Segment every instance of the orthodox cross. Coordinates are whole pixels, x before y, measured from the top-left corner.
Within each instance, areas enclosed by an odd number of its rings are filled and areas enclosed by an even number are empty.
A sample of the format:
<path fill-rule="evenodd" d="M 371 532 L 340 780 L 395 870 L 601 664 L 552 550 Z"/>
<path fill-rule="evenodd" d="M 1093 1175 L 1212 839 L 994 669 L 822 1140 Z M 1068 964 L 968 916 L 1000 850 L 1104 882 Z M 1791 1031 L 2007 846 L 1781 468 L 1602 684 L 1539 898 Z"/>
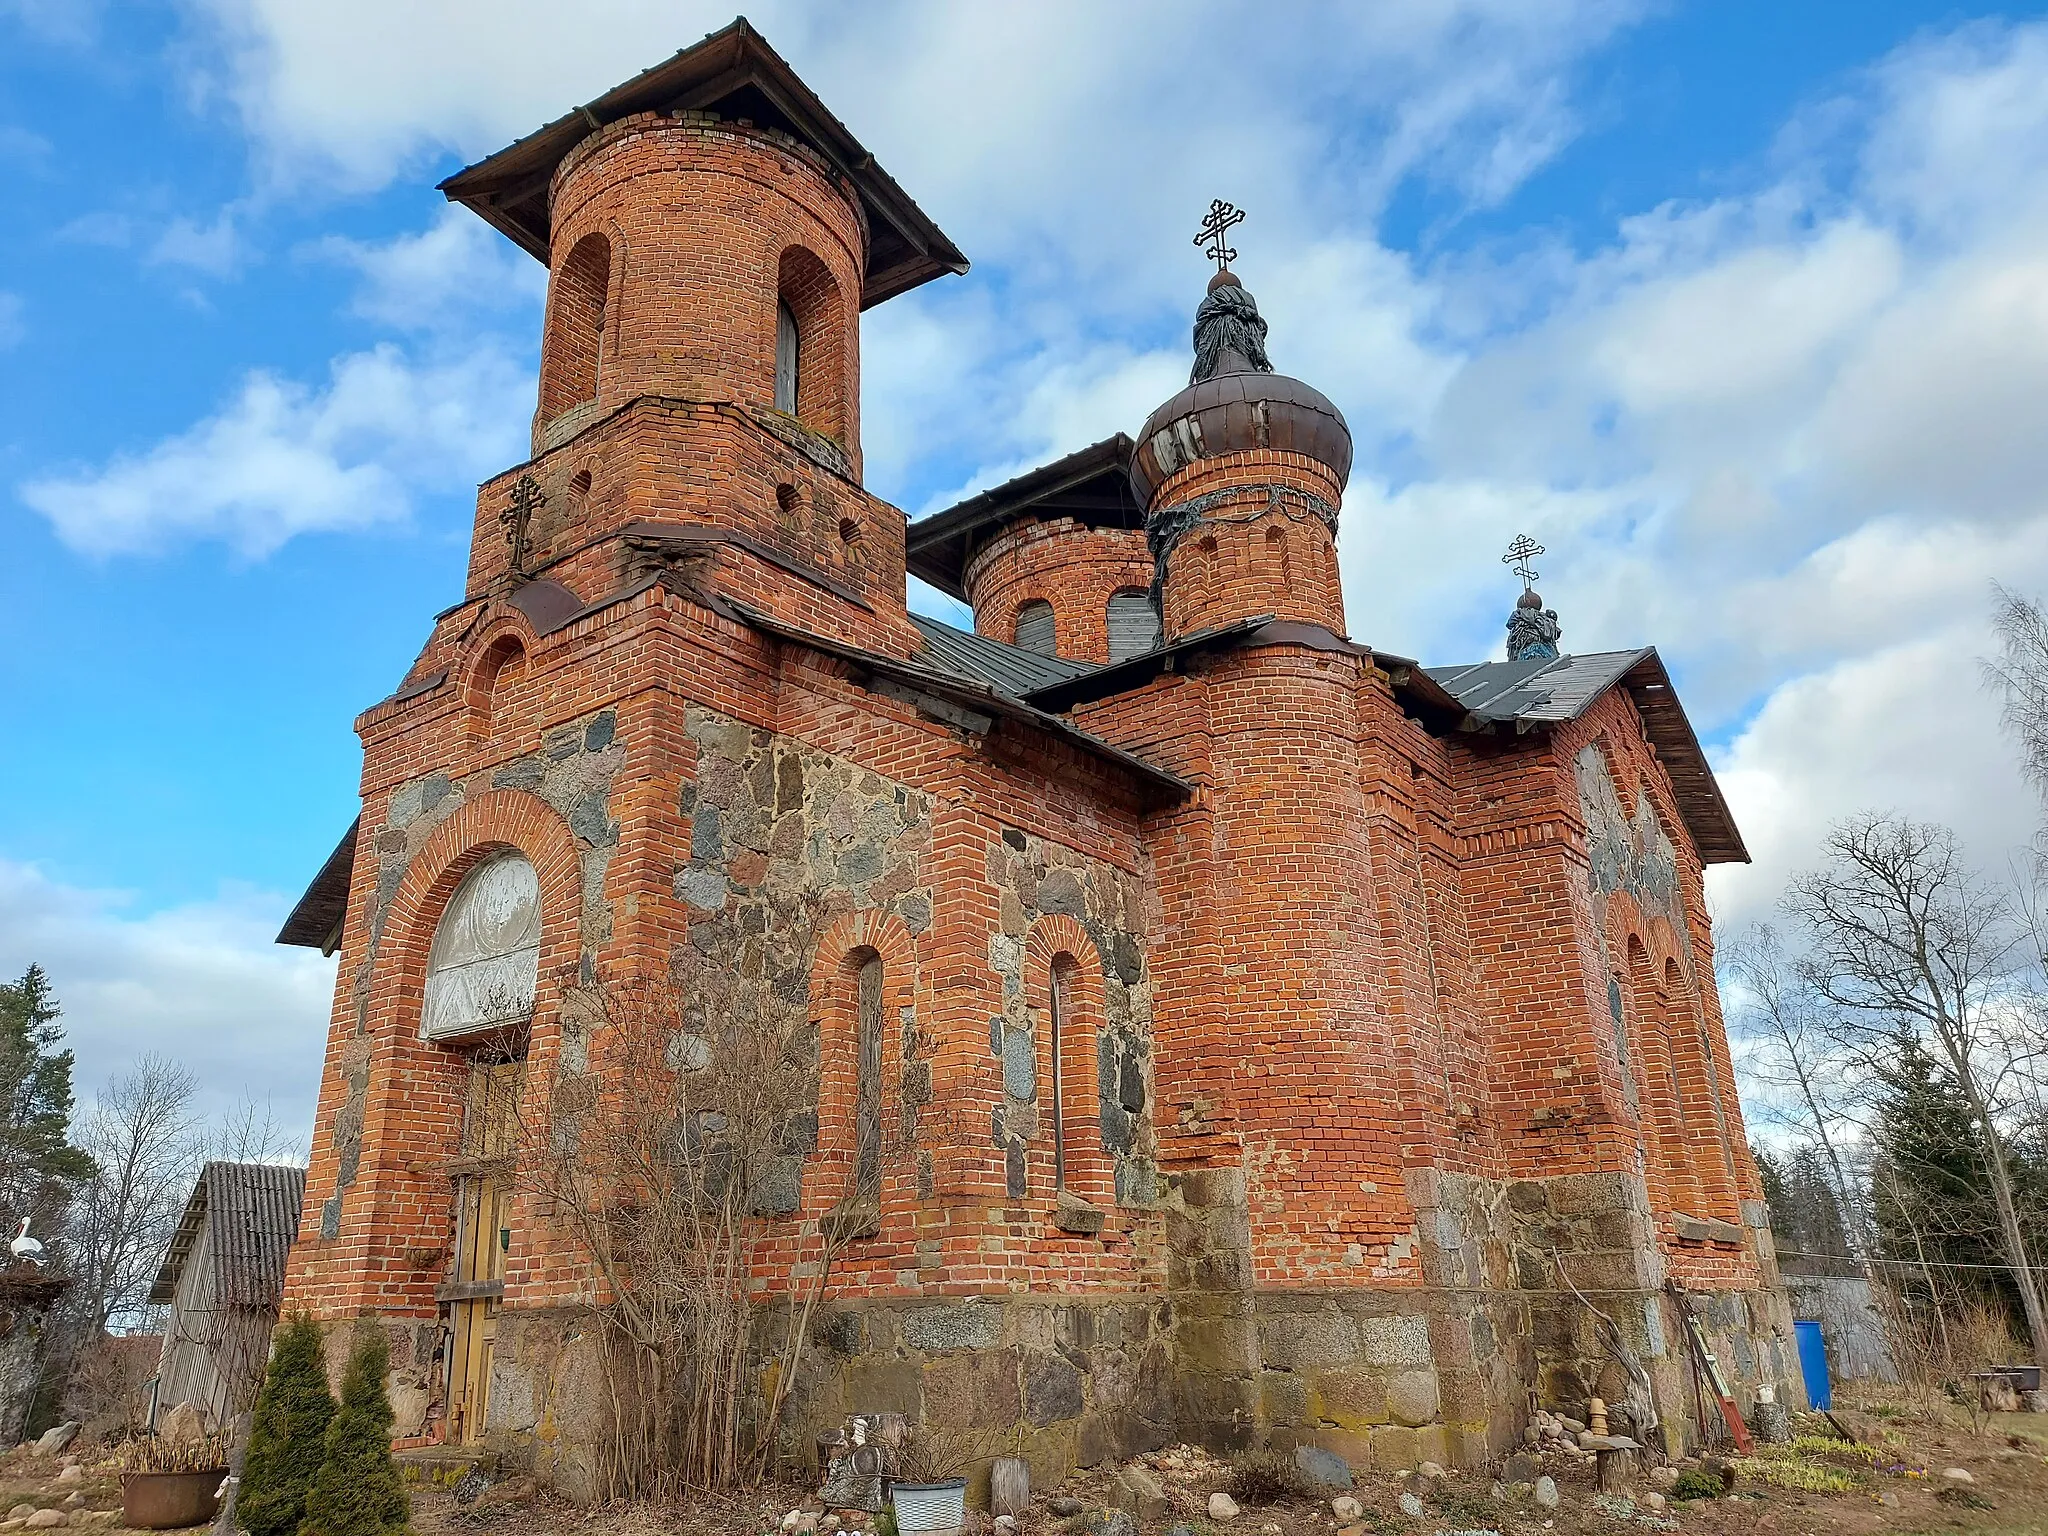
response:
<path fill-rule="evenodd" d="M 533 517 L 546 503 L 547 499 L 532 474 L 525 474 L 512 487 L 510 505 L 500 513 L 499 521 L 506 531 L 505 536 L 511 555 L 511 569 L 514 574 L 522 574 L 528 550 L 528 541 Z"/>
<path fill-rule="evenodd" d="M 1523 579 L 1525 590 L 1530 589 L 1539 573 L 1531 563 L 1534 557 L 1546 553 L 1545 548 L 1526 534 L 1518 534 L 1501 561 L 1512 566 L 1516 574 Z"/>
<path fill-rule="evenodd" d="M 1191 242 L 1205 250 L 1205 254 L 1217 262 L 1219 270 L 1227 269 L 1229 262 L 1235 259 L 1237 252 L 1225 243 L 1225 238 L 1231 228 L 1245 219 L 1246 213 L 1225 200 L 1215 199 L 1200 227 L 1202 231 Z"/>

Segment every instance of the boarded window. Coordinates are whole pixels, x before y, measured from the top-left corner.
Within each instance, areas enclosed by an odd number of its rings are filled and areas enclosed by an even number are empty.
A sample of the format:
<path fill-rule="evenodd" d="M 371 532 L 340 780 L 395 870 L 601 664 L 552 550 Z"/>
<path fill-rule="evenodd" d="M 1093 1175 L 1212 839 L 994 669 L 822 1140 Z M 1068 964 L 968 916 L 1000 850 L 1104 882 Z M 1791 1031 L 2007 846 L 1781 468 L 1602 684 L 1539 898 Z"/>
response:
<path fill-rule="evenodd" d="M 515 853 L 490 859 L 469 874 L 452 897 L 434 936 L 426 980 L 423 1032 L 429 1040 L 446 1040 L 524 1024 L 532 1011 L 537 984 L 540 936 L 540 897 L 537 876 L 529 861 Z"/>
<path fill-rule="evenodd" d="M 777 409 L 793 415 L 797 413 L 799 400 L 800 334 L 795 314 L 786 302 L 778 301 L 777 308 L 776 370 L 774 404 Z"/>
<path fill-rule="evenodd" d="M 1145 653 L 1157 647 L 1161 632 L 1160 617 L 1148 594 L 1141 592 L 1120 592 L 1109 598 L 1107 609 L 1108 660 L 1114 662 Z"/>
<path fill-rule="evenodd" d="M 1054 613 L 1050 603 L 1040 600 L 1025 603 L 1019 611 L 1016 623 L 1015 644 L 1021 648 L 1048 656 L 1057 654 Z"/>

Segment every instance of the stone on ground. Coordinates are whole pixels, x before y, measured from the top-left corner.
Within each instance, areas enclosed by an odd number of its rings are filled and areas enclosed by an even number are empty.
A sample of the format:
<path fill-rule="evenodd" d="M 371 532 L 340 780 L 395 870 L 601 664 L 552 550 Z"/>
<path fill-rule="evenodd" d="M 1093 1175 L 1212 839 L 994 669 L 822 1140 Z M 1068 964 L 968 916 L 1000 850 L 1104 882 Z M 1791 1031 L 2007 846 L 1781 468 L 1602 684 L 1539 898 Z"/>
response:
<path fill-rule="evenodd" d="M 1652 1490 L 1643 1494 L 1642 1502 L 1646 1508 L 1654 1512 L 1660 1512 L 1664 1510 L 1668 1502 L 1665 1494 Z"/>
<path fill-rule="evenodd" d="M 1294 1459 L 1298 1469 L 1320 1486 L 1349 1488 L 1354 1485 L 1355 1479 L 1351 1466 L 1341 1455 L 1312 1445 L 1305 1444 L 1297 1446 Z"/>
<path fill-rule="evenodd" d="M 1137 1526 L 1131 1515 L 1122 1509 L 1099 1509 L 1088 1512 L 1082 1519 L 1080 1526 L 1081 1536 L 1137 1536 Z"/>
<path fill-rule="evenodd" d="M 1411 1519 L 1418 1519 L 1423 1517 L 1425 1510 L 1420 1499 L 1414 1493 L 1404 1491 L 1399 1497 L 1399 1507 L 1404 1515 Z"/>
<path fill-rule="evenodd" d="M 1967 1469 L 1957 1466 L 1951 1466 L 1943 1470 L 1942 1477 L 1948 1481 L 1960 1484 L 1973 1484 L 1976 1480 L 1973 1475 Z"/>
<path fill-rule="evenodd" d="M 56 1481 L 62 1485 L 71 1485 L 80 1483 L 85 1480 L 85 1472 L 82 1466 L 74 1464 L 63 1467 L 57 1474 Z"/>
<path fill-rule="evenodd" d="M 1208 1516 L 1213 1520 L 1220 1522 L 1228 1522 L 1235 1519 L 1241 1512 L 1237 1503 L 1228 1492 L 1220 1490 L 1211 1494 L 1207 1502 Z"/>
<path fill-rule="evenodd" d="M 1051 1497 L 1048 1501 L 1048 1510 L 1056 1517 L 1064 1519 L 1080 1514 L 1084 1506 L 1080 1500 L 1070 1495 L 1060 1494 Z"/>
<path fill-rule="evenodd" d="M 26 1522 L 27 1518 L 36 1512 L 37 1506 L 25 1503 L 19 1503 L 10 1509 L 7 1516 L 9 1520 Z"/>
<path fill-rule="evenodd" d="M 37 1511 L 25 1521 L 23 1528 L 33 1530 L 60 1527 L 68 1523 L 69 1518 L 64 1511 L 56 1509 L 42 1509 Z"/>
<path fill-rule="evenodd" d="M 1677 1482 L 1679 1473 L 1676 1467 L 1666 1465 L 1651 1468 L 1647 1475 L 1647 1481 L 1653 1489 L 1668 1494 Z"/>
<path fill-rule="evenodd" d="M 1560 1495 L 1556 1482 L 1550 1477 L 1546 1475 L 1538 1478 L 1534 1484 L 1533 1496 L 1537 1505 L 1546 1510 L 1555 1510 L 1560 1505 Z"/>
<path fill-rule="evenodd" d="M 42 1454 L 55 1455 L 61 1453 L 71 1445 L 80 1432 L 80 1424 L 75 1421 L 66 1421 L 47 1430 L 35 1443 L 35 1449 Z"/>
<path fill-rule="evenodd" d="M 1423 1461 L 1417 1469 L 1420 1476 L 1426 1479 L 1441 1479 L 1447 1475 L 1444 1468 L 1440 1465 L 1432 1461 Z"/>
<path fill-rule="evenodd" d="M 1363 1507 L 1359 1500 L 1349 1495 L 1342 1495 L 1332 1501 L 1332 1512 L 1340 1523 L 1352 1523 L 1362 1519 Z"/>
<path fill-rule="evenodd" d="M 1113 1480 L 1112 1497 L 1119 1509 L 1135 1515 L 1143 1524 L 1156 1522 L 1165 1516 L 1168 1507 L 1164 1486 L 1156 1474 L 1141 1465 L 1134 1464 L 1121 1467 Z"/>
<path fill-rule="evenodd" d="M 205 1439 L 207 1423 L 203 1412 L 191 1402 L 181 1402 L 164 1415 L 157 1428 L 157 1438 L 166 1445 L 177 1446 Z"/>

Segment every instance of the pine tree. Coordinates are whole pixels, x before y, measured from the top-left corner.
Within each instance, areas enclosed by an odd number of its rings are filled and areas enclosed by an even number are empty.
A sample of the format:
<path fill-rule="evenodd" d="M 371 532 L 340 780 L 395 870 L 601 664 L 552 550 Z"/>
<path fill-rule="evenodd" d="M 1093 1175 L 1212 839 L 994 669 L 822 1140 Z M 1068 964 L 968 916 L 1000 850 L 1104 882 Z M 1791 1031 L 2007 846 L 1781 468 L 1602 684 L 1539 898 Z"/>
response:
<path fill-rule="evenodd" d="M 320 1328 L 308 1315 L 300 1312 L 282 1325 L 254 1411 L 236 1510 L 238 1522 L 254 1536 L 294 1536 L 303 1521 L 309 1488 L 325 1457 L 326 1433 L 337 1410 L 325 1376 Z"/>
<path fill-rule="evenodd" d="M 0 985 L 0 1201 L 6 1204 L 0 1215 L 11 1221 L 27 1215 L 47 1238 L 55 1234 L 68 1210 L 74 1189 L 96 1172 L 92 1158 L 71 1143 L 73 1052 L 56 1048 L 64 1035 L 57 1021 L 61 1013 L 45 971 L 32 963 L 17 982 Z"/>
<path fill-rule="evenodd" d="M 410 1505 L 389 1448 L 394 1415 L 384 1387 L 390 1357 L 383 1331 L 372 1322 L 359 1328 L 344 1378 L 339 1409 L 326 1431 L 324 1458 L 307 1494 L 300 1536 L 399 1536 L 410 1531 Z"/>

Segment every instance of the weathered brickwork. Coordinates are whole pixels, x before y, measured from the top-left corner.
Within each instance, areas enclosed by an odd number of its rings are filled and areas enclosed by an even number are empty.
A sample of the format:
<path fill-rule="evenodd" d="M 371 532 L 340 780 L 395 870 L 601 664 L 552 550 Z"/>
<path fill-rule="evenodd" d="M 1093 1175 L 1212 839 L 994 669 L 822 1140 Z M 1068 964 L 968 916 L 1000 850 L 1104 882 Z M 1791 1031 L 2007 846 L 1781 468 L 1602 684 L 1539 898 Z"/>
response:
<path fill-rule="evenodd" d="M 1667 1435 L 1695 1434 L 1683 1341 L 1664 1282 L 1692 1286 L 1742 1391 L 1799 1382 L 1714 986 L 1696 793 L 1673 781 L 1669 721 L 1615 681 L 1572 718 L 1497 725 L 1348 635 L 1334 547 L 1348 454 L 1319 395 L 1312 454 L 1261 398 L 1210 447 L 1188 427 L 1140 532 L 1023 512 L 978 548 L 966 580 L 983 636 L 1010 641 L 1023 602 L 1051 602 L 1064 657 L 1106 661 L 1109 597 L 1156 588 L 1169 652 L 1026 700 L 1032 657 L 972 676 L 938 660 L 905 610 L 905 520 L 859 484 L 858 313 L 900 270 L 879 268 L 872 167 L 820 138 L 680 105 L 596 125 L 552 164 L 551 277 L 533 457 L 480 489 L 468 582 L 393 695 L 363 713 L 361 820 L 341 907 L 339 974 L 289 1304 L 338 1322 L 375 1313 L 391 1332 L 400 1434 L 429 1442 L 450 1433 L 458 1190 L 479 1172 L 463 1130 L 474 1063 L 523 1050 L 528 1103 L 555 1073 L 601 1073 L 605 1042 L 578 989 L 658 976 L 682 999 L 669 1067 L 692 1071 L 718 1021 L 759 1019 L 802 1040 L 807 1100 L 758 1186 L 770 1233 L 754 1277 L 768 1350 L 856 1184 L 877 1210 L 836 1259 L 783 1426 L 791 1455 L 848 1410 L 894 1410 L 1015 1433 L 1044 1476 L 1188 1436 L 1220 1445 L 1315 1443 L 1372 1467 L 1495 1455 L 1518 1435 L 1529 1401 L 1629 1400 L 1573 1284 L 1599 1296 L 1649 1368 Z M 588 1488 L 606 1406 L 589 1313 L 607 1300 L 569 1225 L 516 1189 L 506 1211 L 486 1436 L 574 1491 Z M 428 1040 L 423 1018 L 434 938 L 468 874 L 506 852 L 524 856 L 538 885 L 538 982 L 518 1040 Z"/>
<path fill-rule="evenodd" d="M 1057 654 L 1098 664 L 1110 661 L 1107 612 L 1110 599 L 1120 593 L 1149 594 L 1154 580 L 1154 563 L 1142 531 L 1090 528 L 1071 518 L 1019 519 L 975 553 L 963 576 L 978 631 L 1006 642 L 1016 642 L 1018 613 L 1027 603 L 1046 602 L 1053 610 Z"/>

